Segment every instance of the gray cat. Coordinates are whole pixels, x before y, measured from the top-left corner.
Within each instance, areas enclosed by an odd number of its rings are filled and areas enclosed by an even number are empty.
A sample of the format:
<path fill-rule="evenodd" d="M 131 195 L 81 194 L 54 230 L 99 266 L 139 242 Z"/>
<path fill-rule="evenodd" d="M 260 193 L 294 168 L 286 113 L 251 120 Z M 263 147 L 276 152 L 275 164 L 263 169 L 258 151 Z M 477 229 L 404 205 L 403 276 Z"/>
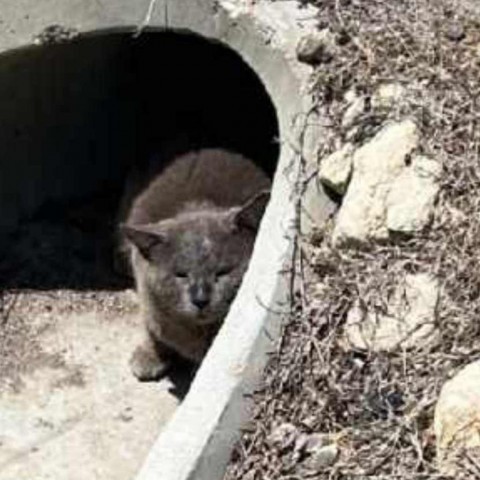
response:
<path fill-rule="evenodd" d="M 159 379 L 166 373 L 174 353 L 195 362 L 201 361 L 226 314 L 240 284 L 251 254 L 257 229 L 267 201 L 270 181 L 263 171 L 251 161 L 237 154 L 219 149 L 205 149 L 179 156 L 150 181 L 132 200 L 126 224 L 121 228 L 130 246 L 130 259 L 145 323 L 145 340 L 133 353 L 130 365 L 135 376 L 141 380 Z"/>

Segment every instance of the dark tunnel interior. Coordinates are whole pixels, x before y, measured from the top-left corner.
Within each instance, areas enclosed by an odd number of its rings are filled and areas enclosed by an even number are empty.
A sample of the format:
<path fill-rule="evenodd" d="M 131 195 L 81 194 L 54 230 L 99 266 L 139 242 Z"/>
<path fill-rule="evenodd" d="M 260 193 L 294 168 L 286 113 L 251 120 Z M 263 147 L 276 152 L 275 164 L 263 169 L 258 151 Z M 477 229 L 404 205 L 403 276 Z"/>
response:
<path fill-rule="evenodd" d="M 133 168 L 142 168 L 142 163 L 160 151 L 173 155 L 191 149 L 206 147 L 224 147 L 245 154 L 273 177 L 279 152 L 277 115 L 271 100 L 259 78 L 237 53 L 222 45 L 188 33 L 149 31 L 135 38 L 129 33 L 104 33 L 80 37 L 68 43 L 33 47 L 8 53 L 0 57 L 0 124 L 0 144 L 3 154 L 0 159 L 0 289 L 49 289 L 56 288 L 87 289 L 122 288 L 128 280 L 114 273 L 112 266 L 118 210 L 126 179 Z"/>

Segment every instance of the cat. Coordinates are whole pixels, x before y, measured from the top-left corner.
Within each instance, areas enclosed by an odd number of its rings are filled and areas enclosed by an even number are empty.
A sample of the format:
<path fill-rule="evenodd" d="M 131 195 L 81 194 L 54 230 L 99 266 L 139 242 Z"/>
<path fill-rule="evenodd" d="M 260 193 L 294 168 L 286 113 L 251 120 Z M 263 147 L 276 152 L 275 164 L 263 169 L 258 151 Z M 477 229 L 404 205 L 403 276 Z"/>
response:
<path fill-rule="evenodd" d="M 259 224 L 269 197 L 270 179 L 256 164 L 239 154 L 222 149 L 203 149 L 178 156 L 140 189 L 133 199 L 126 221 L 120 228 L 129 247 L 130 262 L 143 315 L 145 339 L 134 351 L 130 361 L 132 372 L 141 381 L 158 380 L 166 374 L 176 355 L 197 363 L 202 360 L 229 309 L 247 268 Z"/>

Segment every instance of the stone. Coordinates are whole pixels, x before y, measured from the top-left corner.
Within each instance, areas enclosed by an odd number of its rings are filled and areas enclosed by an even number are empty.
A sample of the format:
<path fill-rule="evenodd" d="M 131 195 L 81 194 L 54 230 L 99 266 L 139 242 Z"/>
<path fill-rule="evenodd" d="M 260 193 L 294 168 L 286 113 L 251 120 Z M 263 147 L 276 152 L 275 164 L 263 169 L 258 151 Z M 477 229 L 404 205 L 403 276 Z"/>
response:
<path fill-rule="evenodd" d="M 455 461 L 458 454 L 467 451 L 479 451 L 480 447 L 480 359 L 463 368 L 460 372 L 445 384 L 442 389 L 435 409 L 434 422 L 434 427 L 437 449 L 437 456 L 440 468 L 444 473 L 455 476 L 457 466 Z"/>
<path fill-rule="evenodd" d="M 253 469 L 249 471 L 242 477 L 242 480 L 255 480 L 256 478 L 256 470 Z"/>
<path fill-rule="evenodd" d="M 365 111 L 367 103 L 365 97 L 361 96 L 357 96 L 354 92 L 349 92 L 345 97 L 346 102 L 347 100 L 348 105 L 342 118 L 342 126 L 345 130 L 351 128 Z"/>
<path fill-rule="evenodd" d="M 274 428 L 270 434 L 267 439 L 267 443 L 272 446 L 281 450 L 285 450 L 294 445 L 296 441 L 299 434 L 298 429 L 292 424 L 288 423 L 284 423 Z"/>
<path fill-rule="evenodd" d="M 327 28 L 318 31 L 312 32 L 303 36 L 299 41 L 296 49 L 297 59 L 302 62 L 313 66 L 331 61 L 334 55 L 335 47 L 335 40 L 331 31 Z"/>
<path fill-rule="evenodd" d="M 354 146 L 348 142 L 344 147 L 325 158 L 321 162 L 318 175 L 320 180 L 324 185 L 341 195 L 345 193 L 352 173 Z"/>
<path fill-rule="evenodd" d="M 401 101 L 404 96 L 406 91 L 404 87 L 397 83 L 387 83 L 380 85 L 376 91 L 372 96 L 371 101 L 371 105 L 373 109 L 389 109 L 393 107 Z"/>
<path fill-rule="evenodd" d="M 301 459 L 301 470 L 307 474 L 316 473 L 327 467 L 332 465 L 336 459 L 339 453 L 338 446 L 331 435 L 322 433 L 313 433 L 311 434 L 303 434 L 298 437 L 295 447 L 295 460 Z"/>
<path fill-rule="evenodd" d="M 439 290 L 438 280 L 427 273 L 406 275 L 404 284 L 398 286 L 389 305 L 387 314 L 378 314 L 369 311 L 365 312 L 357 305 L 352 308 L 347 316 L 344 339 L 346 348 L 353 348 L 362 350 L 381 351 L 391 351 L 397 348 L 411 348 L 422 345 L 427 341 L 435 339 L 435 312 L 438 300 Z"/>
<path fill-rule="evenodd" d="M 453 42 L 459 42 L 465 39 L 466 35 L 466 31 L 464 25 L 458 22 L 454 22 L 449 25 L 446 29 L 445 34 L 446 38 L 452 41 Z"/>
<path fill-rule="evenodd" d="M 338 209 L 338 205 L 326 196 L 324 188 L 318 176 L 317 171 L 314 170 L 304 183 L 302 197 L 302 206 L 300 214 L 300 225 L 302 234 L 307 236 L 318 231 L 319 226 L 323 225 L 327 222 L 329 218 L 332 218 Z"/>
<path fill-rule="evenodd" d="M 349 104 L 353 103 L 358 97 L 359 99 L 359 95 L 355 89 L 356 88 L 352 88 L 345 92 L 344 97 L 344 101 Z"/>
<path fill-rule="evenodd" d="M 301 421 L 302 425 L 306 427 L 311 430 L 312 429 L 313 429 L 315 425 L 318 421 L 318 419 L 317 415 L 311 415 L 305 418 Z"/>
<path fill-rule="evenodd" d="M 79 32 L 74 28 L 56 24 L 48 26 L 42 30 L 39 34 L 34 37 L 33 42 L 36 45 L 49 45 L 54 44 L 65 43 L 69 42 L 73 40 L 79 36 Z"/>
<path fill-rule="evenodd" d="M 331 438 L 328 434 L 318 433 L 309 434 L 304 447 L 306 452 L 310 454 L 315 452 L 331 443 Z"/>
<path fill-rule="evenodd" d="M 406 167 L 406 159 L 418 145 L 419 139 L 418 129 L 412 120 L 406 120 L 402 122 L 387 125 L 370 141 L 355 151 L 353 158 L 353 171 L 349 186 L 338 214 L 333 234 L 333 241 L 336 246 L 347 246 L 351 244 L 360 244 L 378 240 L 387 239 L 389 234 L 386 224 L 387 211 L 386 206 L 386 201 L 393 182 L 403 171 Z"/>
<path fill-rule="evenodd" d="M 330 466 L 334 463 L 338 456 L 339 450 L 337 444 L 333 443 L 329 445 L 323 446 L 317 449 L 313 452 L 302 462 L 302 466 L 305 470 L 313 473 L 317 473 Z"/>
<path fill-rule="evenodd" d="M 387 227 L 390 231 L 406 233 L 412 233 L 420 231 L 428 224 L 432 217 L 434 207 L 434 203 L 439 190 L 438 179 L 440 175 L 441 168 L 438 162 L 423 156 L 417 156 L 412 159 L 411 166 L 403 171 L 394 181 L 386 201 L 387 209 Z"/>

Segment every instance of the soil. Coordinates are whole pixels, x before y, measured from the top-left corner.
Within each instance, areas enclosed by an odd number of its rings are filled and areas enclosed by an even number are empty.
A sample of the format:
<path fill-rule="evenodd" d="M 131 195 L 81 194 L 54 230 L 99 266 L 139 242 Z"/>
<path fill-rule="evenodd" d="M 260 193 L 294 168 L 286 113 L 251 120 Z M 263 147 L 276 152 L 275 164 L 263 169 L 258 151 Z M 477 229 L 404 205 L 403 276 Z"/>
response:
<path fill-rule="evenodd" d="M 318 8 L 318 28 L 329 28 L 336 41 L 334 56 L 314 68 L 312 95 L 316 98 L 318 111 L 325 119 L 319 161 L 342 145 L 347 133 L 341 121 L 346 105 L 343 96 L 352 89 L 368 98 L 383 83 L 396 82 L 408 90 L 405 99 L 385 112 L 364 111 L 353 140 L 359 146 L 370 138 L 387 122 L 413 117 L 423 136 L 420 152 L 439 161 L 443 168 L 440 192 L 431 226 L 414 237 L 395 238 L 381 245 L 370 244 L 361 250 L 337 250 L 330 241 L 333 221 L 307 238 L 297 237 L 298 253 L 292 311 L 257 392 L 251 421 L 234 451 L 224 480 L 383 479 L 447 479 L 438 468 L 433 423 L 434 408 L 443 384 L 466 365 L 480 358 L 480 271 L 478 257 L 480 249 L 480 173 L 478 151 L 480 128 L 478 116 L 480 93 L 480 18 L 472 2 L 441 0 L 392 1 L 364 0 L 301 0 Z M 435 275 L 442 284 L 436 319 L 439 340 L 430 345 L 421 345 L 412 351 L 384 352 L 346 350 L 340 345 L 348 310 L 359 301 L 370 310 L 383 312 L 399 278 L 418 271 Z M 324 435 L 338 447 L 338 455 L 327 464 L 315 463 L 306 440 Z M 480 478 L 479 458 L 466 455 L 458 459 L 459 471 L 456 480 Z"/>

